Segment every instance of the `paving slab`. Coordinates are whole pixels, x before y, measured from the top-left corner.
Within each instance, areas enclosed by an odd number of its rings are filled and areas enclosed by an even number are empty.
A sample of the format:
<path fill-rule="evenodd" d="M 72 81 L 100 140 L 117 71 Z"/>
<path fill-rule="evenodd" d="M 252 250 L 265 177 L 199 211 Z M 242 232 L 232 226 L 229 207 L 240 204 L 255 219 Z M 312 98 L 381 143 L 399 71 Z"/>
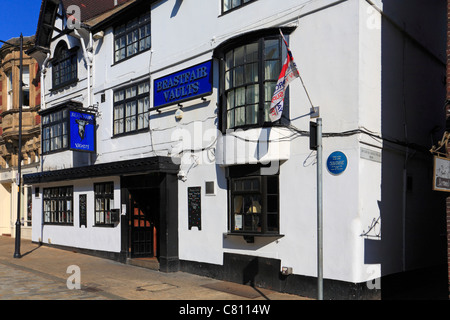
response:
<path fill-rule="evenodd" d="M 41 246 L 28 240 L 22 240 L 20 250 L 21 258 L 14 258 L 14 238 L 0 236 L 0 300 L 171 300 L 175 301 L 190 300 L 231 300 L 248 301 L 291 300 L 308 300 L 307 298 L 296 295 L 282 293 L 209 278 L 183 272 L 165 273 L 151 269 L 75 252 L 47 246 Z"/>

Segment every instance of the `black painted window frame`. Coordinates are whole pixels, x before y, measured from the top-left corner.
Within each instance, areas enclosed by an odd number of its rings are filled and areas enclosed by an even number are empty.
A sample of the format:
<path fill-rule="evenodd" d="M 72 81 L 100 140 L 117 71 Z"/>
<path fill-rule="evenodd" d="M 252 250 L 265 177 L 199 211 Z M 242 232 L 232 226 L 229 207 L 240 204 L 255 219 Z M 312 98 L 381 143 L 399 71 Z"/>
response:
<path fill-rule="evenodd" d="M 222 8 L 222 14 L 224 14 L 238 9 L 251 3 L 257 1 L 255 0 L 222 0 L 222 5 L 221 10 Z M 227 3 L 229 4 L 229 8 L 226 9 L 226 5 Z"/>
<path fill-rule="evenodd" d="M 115 137 L 147 131 L 149 126 L 149 122 L 148 118 L 150 110 L 150 80 L 144 80 L 129 86 L 114 90 L 113 97 L 113 137 Z M 127 104 L 131 104 L 135 103 L 135 113 L 127 114 Z M 130 127 L 127 131 L 127 122 L 132 126 L 133 117 L 134 119 L 134 127 Z M 143 110 L 138 109 L 141 102 L 143 103 Z M 134 87 L 136 94 L 134 96 L 132 92 Z M 145 109 L 145 102 L 147 99 L 147 109 Z M 120 98 L 121 91 L 123 94 L 123 98 Z M 146 88 L 140 93 L 141 88 Z M 131 93 L 129 97 L 127 92 Z M 140 121 L 142 121 L 142 125 L 140 125 Z M 132 110 L 132 105 L 129 110 Z"/>
<path fill-rule="evenodd" d="M 151 18 L 150 11 L 121 23 L 114 28 L 114 42 L 113 46 L 114 56 L 114 63 L 118 63 L 124 61 L 141 53 L 151 49 Z"/>
<path fill-rule="evenodd" d="M 94 183 L 94 226 L 113 226 L 114 224 L 112 217 L 112 211 L 114 208 L 114 182 L 108 181 L 110 182 Z"/>
<path fill-rule="evenodd" d="M 214 56 L 219 59 L 220 63 L 219 94 L 219 106 L 220 110 L 219 125 L 220 130 L 225 133 L 229 130 L 268 127 L 276 125 L 284 125 L 289 124 L 289 88 L 286 89 L 282 118 L 276 122 L 271 122 L 268 116 L 273 93 L 283 64 L 287 54 L 287 50 L 282 41 L 279 29 L 270 29 L 259 31 L 244 35 L 226 42 L 217 49 Z M 240 48 L 251 44 L 258 43 L 258 81 L 252 82 L 246 82 L 240 85 L 227 87 L 226 81 L 227 63 L 227 54 Z M 259 97 L 258 98 L 258 119 L 256 123 L 247 122 L 247 110 L 245 111 L 246 115 L 246 120 L 242 123 L 238 125 L 230 125 L 228 111 L 245 106 L 252 105 L 247 103 L 248 97 L 245 97 L 246 100 L 244 105 L 232 106 L 228 103 L 229 91 L 236 89 L 258 84 Z M 266 42 L 277 41 L 279 56 L 273 59 L 269 57 L 265 49 Z M 266 62 L 277 64 L 277 68 L 273 70 L 271 78 L 265 80 L 265 70 Z M 285 37 L 289 40 L 289 33 L 293 30 L 285 29 Z M 244 71 L 248 61 L 244 58 Z M 243 78 L 247 78 L 247 74 L 244 74 Z"/>
<path fill-rule="evenodd" d="M 43 188 L 43 225 L 61 225 L 72 226 L 74 225 L 73 198 L 73 186 L 63 186 L 59 187 Z"/>
<path fill-rule="evenodd" d="M 43 114 L 41 122 L 42 124 L 41 142 L 42 144 L 42 154 L 48 154 L 56 152 L 64 151 L 69 149 L 69 112 L 68 108 L 64 108 L 60 109 L 59 108 L 50 113 Z"/>
<path fill-rule="evenodd" d="M 78 46 L 68 50 L 67 44 L 62 40 L 57 46 L 55 50 L 55 54 L 52 63 L 52 90 L 56 90 L 69 85 L 73 83 L 78 82 Z"/>
<path fill-rule="evenodd" d="M 229 231 L 231 234 L 254 235 L 279 235 L 280 229 L 280 219 L 279 206 L 280 202 L 279 183 L 279 175 L 261 175 L 255 172 L 251 174 L 245 174 L 241 176 L 228 177 L 229 191 Z M 242 188 L 245 184 L 253 186 L 250 188 Z M 250 205 L 248 199 L 246 204 L 246 198 L 252 200 Z M 260 198 L 259 203 L 253 200 Z M 237 187 L 237 184 L 241 184 L 241 188 Z M 260 211 L 258 218 L 258 210 Z"/>

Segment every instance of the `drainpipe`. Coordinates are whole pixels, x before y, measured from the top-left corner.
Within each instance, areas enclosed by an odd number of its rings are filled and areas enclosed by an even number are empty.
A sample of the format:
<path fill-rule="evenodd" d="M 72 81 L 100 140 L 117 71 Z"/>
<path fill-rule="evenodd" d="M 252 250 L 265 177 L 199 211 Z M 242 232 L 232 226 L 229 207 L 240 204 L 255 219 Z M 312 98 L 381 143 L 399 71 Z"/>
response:
<path fill-rule="evenodd" d="M 93 63 L 93 37 L 92 32 L 83 28 L 78 29 L 74 29 L 74 34 L 80 41 L 82 45 L 83 53 L 83 57 L 86 63 L 87 67 L 87 107 L 92 107 L 91 97 L 92 93 L 91 84 L 91 71 Z M 89 154 L 88 161 L 88 165 L 92 165 L 92 158 Z"/>
<path fill-rule="evenodd" d="M 50 53 L 47 53 L 47 55 L 43 63 L 42 64 L 42 68 L 40 77 L 41 89 L 41 93 L 40 91 L 41 97 L 41 110 L 45 109 L 45 75 L 47 71 L 47 65 L 48 61 L 50 58 Z"/>
<path fill-rule="evenodd" d="M 41 99 L 41 105 L 40 110 L 44 110 L 46 105 L 45 102 L 45 75 L 47 71 L 47 65 L 50 58 L 50 54 L 48 51 L 45 59 L 42 64 L 42 68 L 40 76 L 41 92 L 40 91 Z M 40 164 L 40 169 L 42 173 L 43 171 L 43 157 L 41 153 L 39 156 Z"/>

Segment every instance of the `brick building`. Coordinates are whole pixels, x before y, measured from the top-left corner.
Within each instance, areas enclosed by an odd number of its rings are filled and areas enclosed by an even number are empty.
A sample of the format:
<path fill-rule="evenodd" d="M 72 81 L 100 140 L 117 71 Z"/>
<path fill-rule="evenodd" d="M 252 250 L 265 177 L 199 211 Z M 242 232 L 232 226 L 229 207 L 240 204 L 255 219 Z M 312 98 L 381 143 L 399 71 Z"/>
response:
<path fill-rule="evenodd" d="M 18 166 L 19 118 L 20 48 L 20 38 L 11 38 L 0 49 L 0 234 L 5 235 L 14 234 L 14 224 L 17 218 L 16 214 L 17 210 L 17 188 L 16 183 Z M 37 112 L 40 107 L 40 92 L 39 67 L 36 60 L 23 53 L 23 99 L 22 126 L 21 163 L 23 167 L 23 173 L 29 173 L 36 172 L 39 166 L 40 156 L 40 118 Z M 24 229 L 22 233 L 22 238 L 31 238 L 31 205 L 29 188 L 23 188 L 21 202 L 21 213 Z M 34 36 L 24 38 L 23 47 L 24 51 L 34 46 Z"/>

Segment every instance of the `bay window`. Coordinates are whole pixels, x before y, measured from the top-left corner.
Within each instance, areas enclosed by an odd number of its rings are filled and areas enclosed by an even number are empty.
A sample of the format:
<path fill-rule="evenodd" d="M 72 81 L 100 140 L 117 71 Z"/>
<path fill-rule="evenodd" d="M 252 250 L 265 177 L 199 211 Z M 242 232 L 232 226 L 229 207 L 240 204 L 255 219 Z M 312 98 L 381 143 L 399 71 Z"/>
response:
<path fill-rule="evenodd" d="M 51 152 L 64 150 L 68 148 L 69 138 L 68 128 L 69 124 L 69 120 L 68 116 L 69 114 L 68 109 L 63 109 L 51 113 L 42 115 L 42 153 L 46 154 Z"/>
<path fill-rule="evenodd" d="M 286 51 L 282 44 L 282 40 L 278 30 L 269 32 L 258 32 L 240 37 L 232 40 L 218 48 L 215 54 L 222 61 L 220 81 L 221 128 L 224 133 L 228 129 L 259 127 L 270 124 L 269 113 L 271 101 L 282 66 L 282 61 L 286 54 Z M 288 95 L 285 99 L 284 118 L 288 117 L 289 104 Z"/>

